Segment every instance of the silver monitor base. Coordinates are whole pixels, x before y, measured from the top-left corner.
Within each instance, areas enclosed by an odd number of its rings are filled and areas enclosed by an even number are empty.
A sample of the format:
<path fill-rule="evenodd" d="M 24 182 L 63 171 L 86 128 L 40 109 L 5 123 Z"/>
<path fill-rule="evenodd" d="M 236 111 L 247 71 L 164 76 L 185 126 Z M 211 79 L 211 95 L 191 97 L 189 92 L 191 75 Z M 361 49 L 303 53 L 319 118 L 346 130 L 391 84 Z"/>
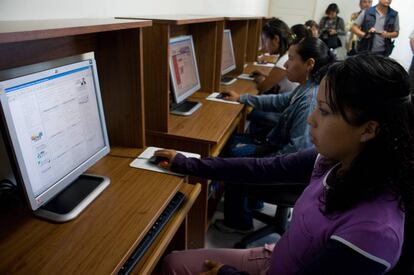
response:
<path fill-rule="evenodd" d="M 54 222 L 58 222 L 60 223 L 69 221 L 77 217 L 110 183 L 110 179 L 107 177 L 87 174 L 83 174 L 65 189 L 46 204 L 33 213 L 37 216 Z"/>

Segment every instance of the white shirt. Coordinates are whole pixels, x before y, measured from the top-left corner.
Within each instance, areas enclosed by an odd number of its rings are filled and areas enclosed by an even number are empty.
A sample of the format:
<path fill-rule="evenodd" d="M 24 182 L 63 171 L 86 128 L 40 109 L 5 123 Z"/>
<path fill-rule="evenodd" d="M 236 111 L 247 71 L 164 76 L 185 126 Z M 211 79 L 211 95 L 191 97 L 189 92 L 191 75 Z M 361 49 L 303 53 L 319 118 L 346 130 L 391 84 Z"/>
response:
<path fill-rule="evenodd" d="M 282 93 L 291 91 L 295 89 L 299 84 L 299 83 L 289 81 L 286 76 L 277 84 L 280 86 L 279 93 Z M 283 54 L 285 55 L 279 57 L 279 58 L 275 64 L 275 68 L 280 68 L 278 69 L 286 70 L 286 68 L 284 66 L 286 62 L 288 59 L 288 53 Z"/>

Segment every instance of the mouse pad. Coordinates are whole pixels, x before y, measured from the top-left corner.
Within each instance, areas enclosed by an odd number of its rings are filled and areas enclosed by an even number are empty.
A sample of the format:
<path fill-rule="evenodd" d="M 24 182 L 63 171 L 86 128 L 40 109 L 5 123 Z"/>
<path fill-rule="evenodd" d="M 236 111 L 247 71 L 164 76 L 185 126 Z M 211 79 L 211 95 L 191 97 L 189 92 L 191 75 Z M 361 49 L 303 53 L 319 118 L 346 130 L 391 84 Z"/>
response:
<path fill-rule="evenodd" d="M 145 151 L 144 151 L 135 159 L 130 163 L 130 166 L 136 168 L 148 170 L 175 175 L 180 176 L 185 176 L 185 175 L 174 173 L 155 164 L 149 162 L 149 158 L 154 155 L 154 152 L 164 148 L 152 147 L 147 147 Z M 184 155 L 188 157 L 200 158 L 201 156 L 198 154 L 188 152 L 178 151 L 176 152 L 181 153 Z"/>

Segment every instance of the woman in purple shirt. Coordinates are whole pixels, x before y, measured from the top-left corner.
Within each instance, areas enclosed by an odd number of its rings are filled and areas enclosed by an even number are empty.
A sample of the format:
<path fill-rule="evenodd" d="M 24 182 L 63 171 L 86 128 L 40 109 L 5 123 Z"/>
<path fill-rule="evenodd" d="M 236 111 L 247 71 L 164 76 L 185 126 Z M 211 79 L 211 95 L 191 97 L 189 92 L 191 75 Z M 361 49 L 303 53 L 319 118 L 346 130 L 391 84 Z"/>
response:
<path fill-rule="evenodd" d="M 292 154 L 268 158 L 208 158 L 200 160 L 185 157 L 171 150 L 159 150 L 156 155 L 170 158 L 170 163 L 161 165 L 176 172 L 217 179 L 259 183 L 264 184 L 273 180 L 288 182 L 308 181 L 309 185 L 297 201 L 291 222 L 286 232 L 276 244 L 252 249 L 204 249 L 173 252 L 164 261 L 163 274 L 243 274 L 383 274 L 387 272 L 394 274 L 413 274 L 412 262 L 414 245 L 413 239 L 414 189 L 414 109 L 409 91 L 408 76 L 404 69 L 392 59 L 376 56 L 356 56 L 331 66 L 318 91 L 317 107 L 308 119 L 311 129 L 310 133 L 316 148 Z"/>

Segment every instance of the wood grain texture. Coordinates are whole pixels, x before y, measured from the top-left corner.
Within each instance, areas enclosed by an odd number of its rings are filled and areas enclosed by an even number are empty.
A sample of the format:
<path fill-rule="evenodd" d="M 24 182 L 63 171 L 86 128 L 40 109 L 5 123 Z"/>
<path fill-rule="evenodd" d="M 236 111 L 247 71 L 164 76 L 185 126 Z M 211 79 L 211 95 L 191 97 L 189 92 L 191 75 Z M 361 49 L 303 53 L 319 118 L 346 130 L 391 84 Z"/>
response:
<path fill-rule="evenodd" d="M 150 20 L 157 24 L 174 25 L 183 25 L 201 23 L 206 23 L 210 22 L 223 21 L 224 17 L 204 15 L 196 15 L 176 14 L 169 15 L 148 15 L 118 16 L 115 18 L 130 19 L 139 19 Z"/>
<path fill-rule="evenodd" d="M 186 184 L 181 187 L 179 191 L 186 195 L 186 202 L 172 218 L 168 224 L 164 228 L 154 243 L 149 248 L 144 256 L 139 263 L 134 269 L 134 274 L 150 274 L 158 262 L 158 260 L 162 258 L 164 252 L 166 251 L 171 252 L 171 249 L 168 251 L 167 248 L 170 242 L 172 242 L 174 238 L 176 238 L 175 242 L 181 241 L 181 250 L 182 249 L 186 249 L 186 235 L 188 231 L 187 228 L 187 215 L 194 204 L 201 191 L 201 185 L 199 184 L 192 185 Z M 182 231 L 179 235 L 175 234 L 183 224 Z M 180 249 L 180 244 L 176 244 L 172 247 L 175 249 Z M 177 238 L 184 238 L 181 240 L 177 240 Z"/>
<path fill-rule="evenodd" d="M 130 168 L 129 163 L 133 160 L 128 158 L 119 158 L 108 156 L 97 163 L 89 172 L 104 175 L 111 178 L 111 184 L 79 217 L 72 221 L 64 224 L 53 224 L 33 217 L 26 209 L 16 208 L 12 211 L 2 212 L 2 220 L 8 222 L 0 227 L 0 274 L 57 274 L 107 274 L 116 272 L 146 233 L 166 206 L 168 202 L 183 184 L 182 178 L 165 174 Z M 160 249 L 164 249 L 166 245 L 164 242 Z"/>
<path fill-rule="evenodd" d="M 149 130 L 168 131 L 168 125 L 169 102 L 170 78 L 168 63 L 168 59 L 170 32 L 170 26 L 166 25 L 155 24 L 151 27 L 143 30 L 144 41 L 143 53 L 144 57 L 143 62 L 144 66 L 145 96 L 145 112 L 146 128 Z"/>
<path fill-rule="evenodd" d="M 116 146 L 142 148 L 145 144 L 145 140 L 144 131 L 145 127 L 144 118 L 144 97 L 143 92 L 144 88 L 142 64 L 142 37 L 140 29 L 133 29 L 101 33 L 98 37 L 98 45 L 96 51 L 96 56 L 98 67 L 98 72 L 100 77 L 101 89 L 110 144 Z"/>
<path fill-rule="evenodd" d="M 225 28 L 231 30 L 234 53 L 236 62 L 236 66 L 235 73 L 240 75 L 244 69 L 244 65 L 246 61 L 247 38 L 248 32 L 248 20 L 225 20 Z"/>
<path fill-rule="evenodd" d="M 113 18 L 87 18 L 85 19 L 63 19 L 41 20 L 9 21 L 0 21 L 0 43 L 9 43 L 27 41 L 44 39 L 62 37 L 91 33 L 110 31 L 151 26 L 152 22 L 148 20 L 117 20 Z"/>
<path fill-rule="evenodd" d="M 200 79 L 201 85 L 200 92 L 205 92 L 210 93 L 214 92 L 216 78 L 220 76 L 216 69 L 216 63 L 220 61 L 216 59 L 219 48 L 217 48 L 218 40 L 218 30 L 216 22 L 211 22 L 213 23 L 195 24 L 190 25 L 190 34 L 193 36 L 198 68 Z"/>
<path fill-rule="evenodd" d="M 253 19 L 248 21 L 248 36 L 247 41 L 246 58 L 246 62 L 253 62 L 257 60 L 258 53 L 259 43 L 261 32 L 260 25 L 261 27 L 261 22 L 260 18 L 255 20 Z"/>

